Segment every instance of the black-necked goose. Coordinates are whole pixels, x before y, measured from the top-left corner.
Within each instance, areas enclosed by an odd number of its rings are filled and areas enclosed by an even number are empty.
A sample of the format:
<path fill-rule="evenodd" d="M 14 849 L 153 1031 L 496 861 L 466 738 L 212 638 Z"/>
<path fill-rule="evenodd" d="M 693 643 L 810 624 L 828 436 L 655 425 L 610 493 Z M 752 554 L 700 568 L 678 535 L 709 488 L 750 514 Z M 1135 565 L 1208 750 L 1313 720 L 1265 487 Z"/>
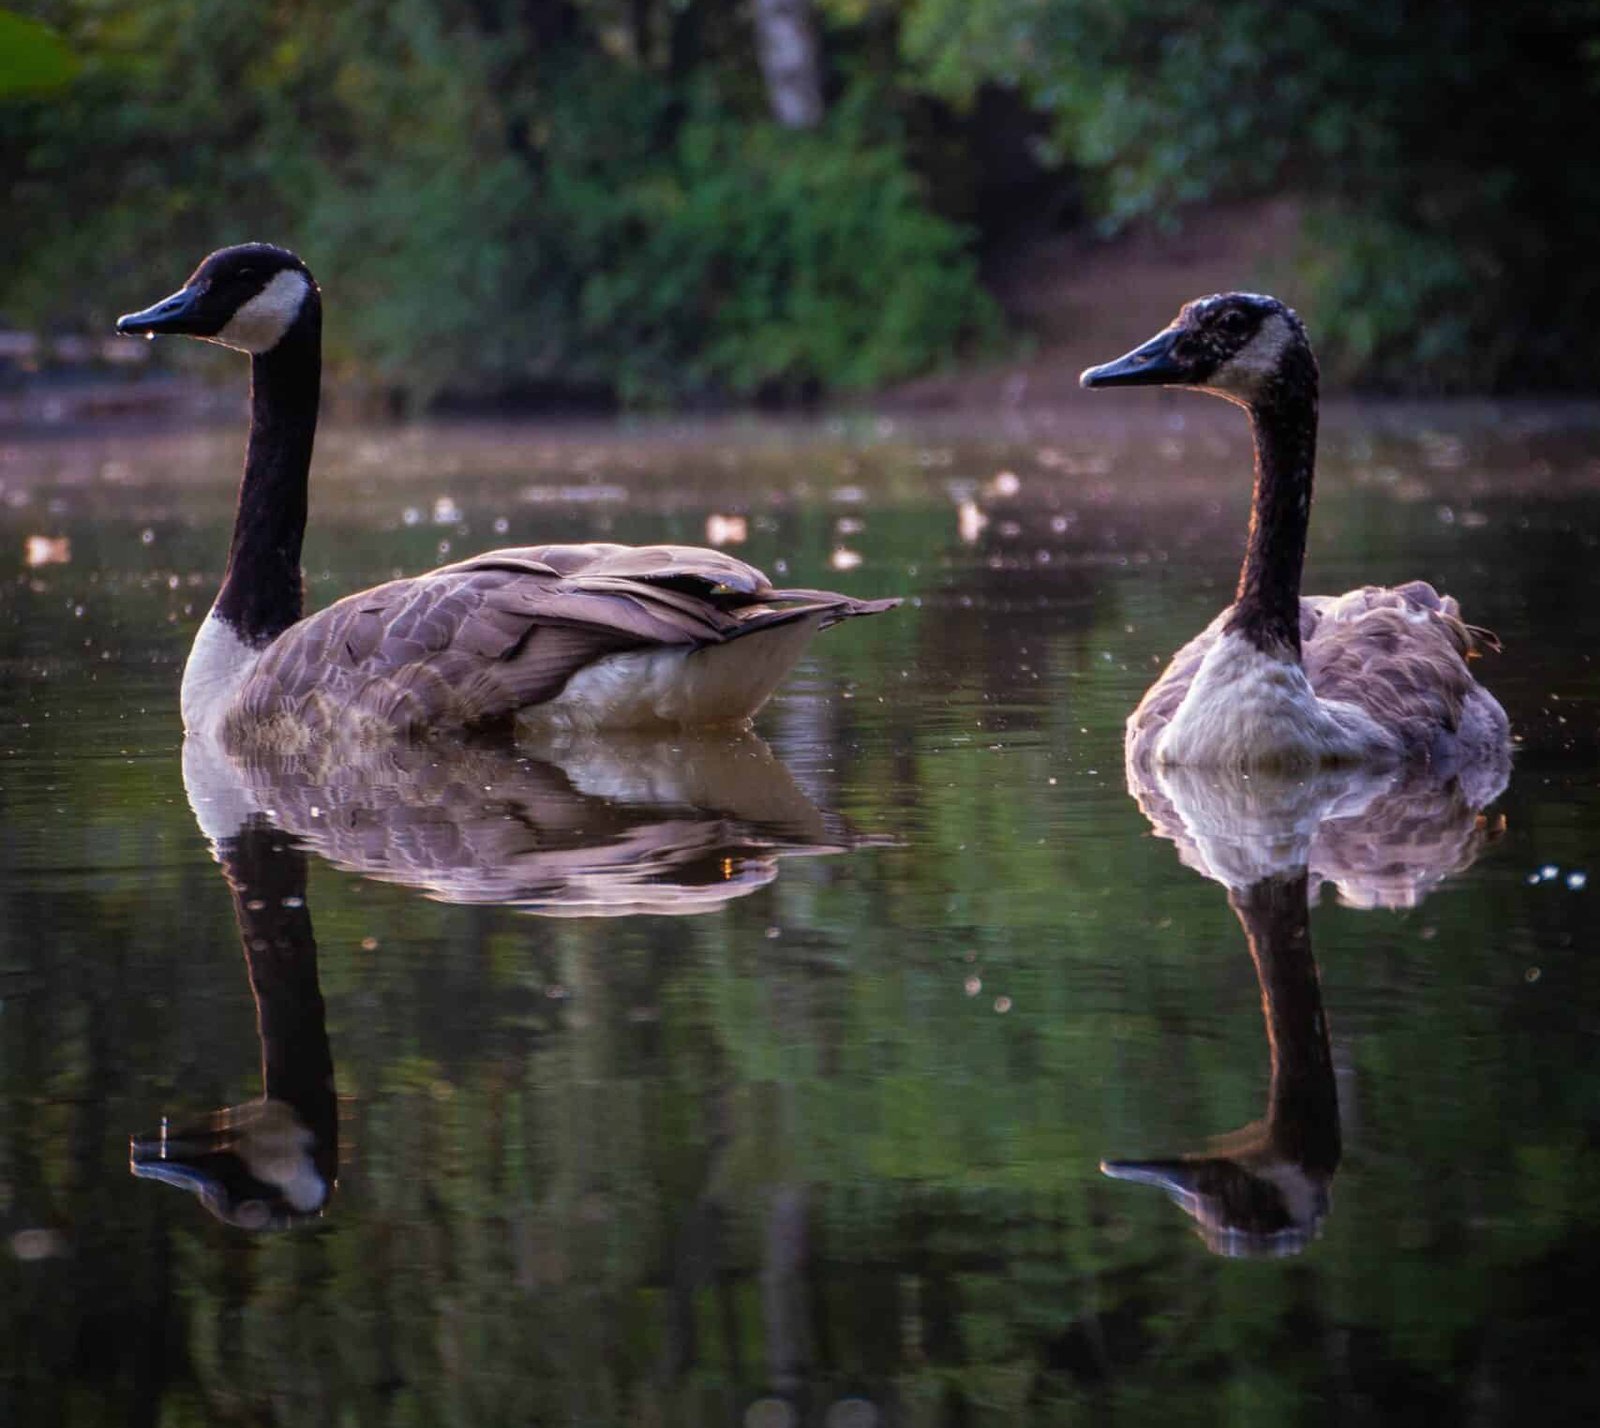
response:
<path fill-rule="evenodd" d="M 319 736 L 375 735 L 502 725 L 531 716 L 561 727 L 606 728 L 738 723 L 757 712 L 817 631 L 840 620 L 890 609 L 897 599 L 863 601 L 830 592 L 774 589 L 762 571 L 715 551 L 681 546 L 558 545 L 500 550 L 351 596 L 302 619 L 301 543 L 307 514 L 307 485 L 320 391 L 321 302 L 316 283 L 296 255 L 269 244 L 246 244 L 213 252 L 172 297 L 116 323 L 123 334 L 185 334 L 244 351 L 252 357 L 252 423 L 229 561 L 220 592 L 192 647 L 181 686 L 184 727 L 238 744 L 291 745 Z"/>
<path fill-rule="evenodd" d="M 1257 450 L 1254 499 L 1247 549 L 1235 602 L 1176 655 L 1127 722 L 1126 745 L 1130 763 L 1241 768 L 1299 768 L 1329 764 L 1425 764 L 1444 771 L 1506 758 L 1509 724 L 1501 705 L 1473 679 L 1466 662 L 1480 633 L 1462 622 L 1456 601 L 1419 580 L 1396 588 L 1366 587 L 1338 597 L 1301 597 L 1300 589 L 1312 492 L 1318 411 L 1318 368 L 1300 318 L 1275 297 L 1228 292 L 1188 303 L 1169 327 L 1122 358 L 1083 372 L 1085 388 L 1155 385 L 1192 387 L 1228 399 L 1249 411 Z"/>

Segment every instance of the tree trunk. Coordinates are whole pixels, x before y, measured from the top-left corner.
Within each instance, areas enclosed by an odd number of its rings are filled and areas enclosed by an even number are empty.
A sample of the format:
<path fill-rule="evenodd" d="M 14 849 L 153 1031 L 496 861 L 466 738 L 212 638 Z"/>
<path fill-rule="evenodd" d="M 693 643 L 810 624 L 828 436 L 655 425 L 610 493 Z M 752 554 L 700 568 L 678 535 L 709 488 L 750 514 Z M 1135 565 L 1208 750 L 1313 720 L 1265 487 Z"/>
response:
<path fill-rule="evenodd" d="M 753 0 L 752 8 L 757 40 L 758 55 L 774 117 L 787 128 L 810 129 L 819 126 L 823 116 L 820 52 L 812 0 Z"/>

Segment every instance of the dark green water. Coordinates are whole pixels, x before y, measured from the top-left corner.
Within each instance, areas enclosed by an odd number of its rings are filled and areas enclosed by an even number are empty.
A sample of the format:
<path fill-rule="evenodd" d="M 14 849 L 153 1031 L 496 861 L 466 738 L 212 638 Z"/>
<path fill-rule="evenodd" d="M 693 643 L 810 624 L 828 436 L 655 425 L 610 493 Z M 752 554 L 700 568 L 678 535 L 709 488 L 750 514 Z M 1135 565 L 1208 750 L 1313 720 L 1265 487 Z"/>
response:
<path fill-rule="evenodd" d="M 562 437 L 502 428 L 331 435 L 321 445 L 308 558 L 312 602 L 492 545 L 564 538 L 703 540 L 709 513 L 746 515 L 743 555 L 794 583 L 912 597 L 898 613 L 829 632 L 757 722 L 765 746 L 637 751 L 261 776 L 258 800 L 290 834 L 223 848 L 234 877 L 273 896 L 236 899 L 186 799 L 175 691 L 188 640 L 218 578 L 239 438 L 123 432 L 6 442 L 0 465 L 0 1422 L 22 1424 L 879 1424 L 1421 1422 L 1581 1421 L 1600 1400 L 1593 1285 L 1600 1272 L 1600 677 L 1600 430 L 1577 414 L 1346 412 L 1329 423 L 1308 588 L 1427 577 L 1505 644 L 1480 666 L 1522 739 L 1509 787 L 1480 820 L 1447 798 L 1350 815 L 1347 843 L 1312 856 L 1311 910 L 1240 908 L 1156 834 L 1123 784 L 1120 723 L 1168 654 L 1226 601 L 1242 537 L 1248 455 L 1232 422 L 1191 426 L 1193 406 L 1156 403 L 1124 427 L 1018 429 L 990 440 L 863 430 Z M 129 1138 L 186 1128 L 264 1093 L 254 974 L 277 1098 L 311 1095 L 330 1056 L 337 1096 L 337 1190 L 293 1228 L 251 1233 L 129 1165 Z M 1305 1188 L 1283 1146 L 1343 1141 L 1298 1235 L 1227 1235 L 1223 1211 L 1106 1177 L 1102 1159 L 1172 1157 L 1267 1117 L 1257 1172 Z M 1328 1059 L 1298 1101 L 1269 1094 L 1269 1049 L 1246 918 L 1274 996 L 1281 1089 L 1318 1049 L 1304 1034 L 1319 967 Z M 28 536 L 66 537 L 65 563 L 25 563 Z M 961 538 L 962 499 L 988 519 Z"/>

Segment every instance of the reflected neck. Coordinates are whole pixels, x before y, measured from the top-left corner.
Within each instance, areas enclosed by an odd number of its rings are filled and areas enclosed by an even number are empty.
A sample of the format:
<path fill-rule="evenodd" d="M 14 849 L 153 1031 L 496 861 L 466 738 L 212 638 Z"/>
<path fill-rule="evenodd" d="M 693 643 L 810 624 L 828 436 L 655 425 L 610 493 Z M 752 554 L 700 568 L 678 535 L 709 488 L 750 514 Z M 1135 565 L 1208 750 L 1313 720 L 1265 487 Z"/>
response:
<path fill-rule="evenodd" d="M 1282 1157 L 1312 1173 L 1331 1176 L 1341 1157 L 1341 1142 L 1337 1098 L 1327 1027 L 1321 1000 L 1319 978 L 1309 932 L 1307 873 L 1303 871 L 1290 878 L 1266 878 L 1230 895 L 1230 902 L 1245 932 L 1261 989 L 1271 1064 L 1266 1139 Z"/>
<path fill-rule="evenodd" d="M 264 646 L 300 619 L 303 607 L 301 551 L 307 515 L 307 485 L 320 397 L 320 302 L 312 291 L 287 334 L 269 351 L 252 357 L 250 434 L 227 569 L 214 608 L 251 649 Z"/>
<path fill-rule="evenodd" d="M 314 1135 L 314 1157 L 330 1184 L 337 1167 L 337 1112 L 332 1059 L 318 977 L 317 948 L 306 899 L 307 856 L 285 833 L 255 818 L 218 849 L 229 884 L 256 1007 L 265 1097 L 289 1105 Z"/>
<path fill-rule="evenodd" d="M 1249 536 L 1234 606 L 1227 627 L 1275 658 L 1296 661 L 1300 658 L 1299 603 L 1313 485 L 1318 415 L 1317 374 L 1314 357 L 1306 346 L 1289 348 L 1267 394 L 1250 406 L 1255 452 L 1255 478 Z"/>

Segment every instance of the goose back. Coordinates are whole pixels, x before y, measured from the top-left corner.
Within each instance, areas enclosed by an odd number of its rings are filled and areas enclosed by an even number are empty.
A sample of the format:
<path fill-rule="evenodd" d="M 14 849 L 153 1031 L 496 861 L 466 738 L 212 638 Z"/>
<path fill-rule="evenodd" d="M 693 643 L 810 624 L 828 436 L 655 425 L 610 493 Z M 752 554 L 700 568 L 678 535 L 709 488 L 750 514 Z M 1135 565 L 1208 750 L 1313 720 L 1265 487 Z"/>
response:
<path fill-rule="evenodd" d="M 327 732 L 348 736 L 505 725 L 524 712 L 555 704 L 573 677 L 613 656 L 642 651 L 669 652 L 675 659 L 787 626 L 804 626 L 803 634 L 844 618 L 891 608 L 896 600 L 860 601 L 826 592 L 775 589 L 760 570 L 718 552 L 678 546 L 632 547 L 598 544 L 524 547 L 493 551 L 413 578 L 397 580 L 340 600 L 297 624 L 267 648 L 242 681 L 223 730 L 230 742 L 286 746 Z M 762 658 L 747 659 L 748 676 L 718 685 L 716 710 L 664 708 L 644 689 L 631 718 L 613 718 L 610 723 L 735 722 L 752 714 L 800 652 L 785 638 L 781 668 Z M 574 722 L 583 722 L 582 711 L 567 710 Z"/>

